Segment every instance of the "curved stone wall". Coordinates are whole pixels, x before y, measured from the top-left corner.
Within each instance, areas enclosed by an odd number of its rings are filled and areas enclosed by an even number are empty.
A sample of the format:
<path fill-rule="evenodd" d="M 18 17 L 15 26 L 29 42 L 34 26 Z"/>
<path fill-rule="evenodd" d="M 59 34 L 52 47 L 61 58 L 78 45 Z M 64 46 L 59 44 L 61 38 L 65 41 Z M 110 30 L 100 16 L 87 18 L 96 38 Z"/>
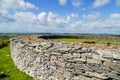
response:
<path fill-rule="evenodd" d="M 37 42 L 31 42 L 23 40 L 21 37 L 16 37 L 18 38 L 12 38 L 10 41 L 11 55 L 15 64 L 20 70 L 25 72 L 29 75 L 36 78 L 41 78 L 44 80 L 120 80 L 120 50 L 110 50 L 106 49 L 106 50 L 99 49 L 95 51 L 91 49 L 88 49 L 84 47 L 73 44 L 63 42 L 53 41 L 55 40 L 50 40 L 38 39 L 41 41 Z"/>

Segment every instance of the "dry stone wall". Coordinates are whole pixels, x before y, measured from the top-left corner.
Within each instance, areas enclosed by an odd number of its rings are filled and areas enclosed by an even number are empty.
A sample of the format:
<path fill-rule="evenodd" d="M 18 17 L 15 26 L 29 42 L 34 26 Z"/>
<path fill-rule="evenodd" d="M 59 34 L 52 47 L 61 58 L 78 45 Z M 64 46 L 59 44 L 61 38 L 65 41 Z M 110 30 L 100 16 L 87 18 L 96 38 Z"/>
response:
<path fill-rule="evenodd" d="M 44 80 L 120 80 L 120 50 L 112 50 L 104 49 L 106 50 L 99 49 L 95 51 L 95 50 L 90 49 L 80 46 L 68 43 L 55 41 L 53 40 L 45 40 L 38 43 L 32 42 L 33 43 L 29 42 L 23 40 L 19 37 L 15 38 L 12 38 L 10 41 L 11 55 L 15 64 L 20 70 L 25 72 L 29 75 L 38 79 L 41 78 Z M 42 40 L 44 39 L 39 39 Z"/>

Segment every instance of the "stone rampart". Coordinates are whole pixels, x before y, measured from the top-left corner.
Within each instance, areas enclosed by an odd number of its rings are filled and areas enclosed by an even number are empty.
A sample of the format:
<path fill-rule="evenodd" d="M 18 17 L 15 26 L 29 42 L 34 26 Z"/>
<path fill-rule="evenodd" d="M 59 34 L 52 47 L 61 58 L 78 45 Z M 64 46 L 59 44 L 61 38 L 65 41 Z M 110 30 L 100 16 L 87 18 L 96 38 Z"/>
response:
<path fill-rule="evenodd" d="M 29 75 L 38 79 L 41 78 L 44 80 L 120 80 L 120 50 L 114 50 L 104 49 L 106 50 L 99 49 L 95 51 L 96 50 L 89 49 L 84 47 L 69 43 L 61 42 L 53 40 L 47 40 L 39 38 L 40 41 L 38 42 L 31 42 L 23 40 L 21 37 L 16 37 L 18 38 L 12 38 L 10 41 L 11 55 L 15 64 L 20 70 L 25 72 Z M 35 38 L 38 39 L 38 37 Z"/>

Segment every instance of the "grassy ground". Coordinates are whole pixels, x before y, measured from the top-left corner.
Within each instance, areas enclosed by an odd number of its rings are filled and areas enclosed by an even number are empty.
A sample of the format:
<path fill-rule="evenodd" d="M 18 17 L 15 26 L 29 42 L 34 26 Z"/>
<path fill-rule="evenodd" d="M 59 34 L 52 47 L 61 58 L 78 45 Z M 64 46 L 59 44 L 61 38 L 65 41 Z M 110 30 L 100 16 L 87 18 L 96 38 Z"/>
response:
<path fill-rule="evenodd" d="M 19 71 L 15 66 L 11 57 L 10 50 L 9 41 L 8 43 L 9 39 L 9 38 L 14 37 L 19 35 L 13 34 L 0 34 L 0 47 L 1 45 L 0 50 L 0 80 L 32 80 L 34 79 L 23 72 Z"/>
<path fill-rule="evenodd" d="M 5 47 L 4 46 L 1 50 L 0 48 L 0 72 L 4 72 L 5 76 L 4 74 L 3 78 L 0 78 L 0 80 L 33 80 L 33 78 L 27 75 L 23 72 L 20 71 L 15 67 L 13 62 L 11 58 L 9 45 Z"/>
<path fill-rule="evenodd" d="M 55 38 L 57 39 L 53 39 L 55 40 L 68 42 L 77 43 L 81 42 L 86 43 L 93 42 L 97 43 L 101 42 L 102 43 L 106 43 L 115 44 L 120 43 L 120 40 L 119 42 L 117 41 L 109 40 L 105 39 L 101 40 L 100 39 L 96 39 L 92 38 L 94 39 L 86 38 L 79 39 L 71 38 Z"/>

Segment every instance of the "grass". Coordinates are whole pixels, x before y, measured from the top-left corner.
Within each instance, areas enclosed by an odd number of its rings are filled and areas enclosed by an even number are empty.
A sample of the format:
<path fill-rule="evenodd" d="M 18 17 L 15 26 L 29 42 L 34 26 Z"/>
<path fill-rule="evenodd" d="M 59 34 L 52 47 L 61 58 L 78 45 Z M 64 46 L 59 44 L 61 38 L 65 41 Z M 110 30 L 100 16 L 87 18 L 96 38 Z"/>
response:
<path fill-rule="evenodd" d="M 99 43 L 99 42 L 103 43 L 107 43 L 114 44 L 119 43 L 120 45 L 120 42 L 107 39 L 102 39 L 88 38 L 80 38 L 82 39 L 78 38 L 80 39 L 70 38 L 55 38 L 57 39 L 53 39 L 55 40 L 67 42 L 77 43 L 84 42 L 82 43 L 91 42 Z"/>
<path fill-rule="evenodd" d="M 13 61 L 11 57 L 10 50 L 9 42 L 9 38 L 14 37 L 19 35 L 17 34 L 0 34 L 0 80 L 32 80 L 34 79 L 23 72 L 19 71 L 15 66 Z M 1 73 L 3 73 L 2 75 L 1 77 Z"/>
<path fill-rule="evenodd" d="M 0 40 L 7 39 L 14 37 L 21 35 L 19 34 L 0 34 Z"/>
<path fill-rule="evenodd" d="M 9 43 L 8 46 L 6 46 L 0 49 L 0 72 L 4 72 L 5 73 L 5 77 L 1 78 L 0 79 L 1 80 L 32 80 L 34 79 L 23 72 L 19 71 L 15 66 L 11 57 L 10 52 Z"/>

